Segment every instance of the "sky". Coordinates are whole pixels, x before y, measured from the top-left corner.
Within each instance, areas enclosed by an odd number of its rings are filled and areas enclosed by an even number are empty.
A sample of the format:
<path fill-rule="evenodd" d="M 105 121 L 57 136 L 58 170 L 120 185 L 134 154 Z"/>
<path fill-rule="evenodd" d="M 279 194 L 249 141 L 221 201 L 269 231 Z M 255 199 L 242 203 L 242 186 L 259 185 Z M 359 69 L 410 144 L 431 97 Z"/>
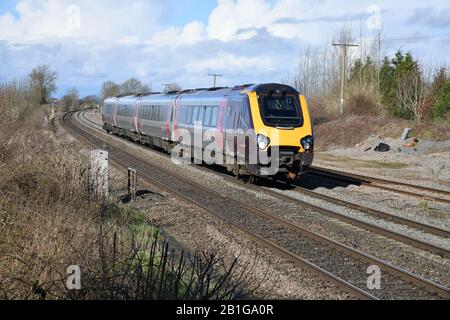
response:
<path fill-rule="evenodd" d="M 102 83 L 108 80 L 120 82 L 132 77 L 151 84 L 154 91 L 163 90 L 161 84 L 175 82 L 185 88 L 207 87 L 212 85 L 212 78 L 207 75 L 214 72 L 224 76 L 217 81 L 219 86 L 229 86 L 247 83 L 280 82 L 289 73 L 295 72 L 301 55 L 307 47 L 332 46 L 334 31 L 344 24 L 353 27 L 356 42 L 368 43 L 377 29 L 382 28 L 384 53 L 393 54 L 395 50 L 412 51 L 415 56 L 423 61 L 437 64 L 450 62 L 450 5 L 448 0 L 396 0 L 363 1 L 359 0 L 13 0 L 12 0 L 0 0 L 0 80 L 19 79 L 25 77 L 36 65 L 47 64 L 58 73 L 58 97 L 74 86 L 82 96 L 99 93 Z"/>

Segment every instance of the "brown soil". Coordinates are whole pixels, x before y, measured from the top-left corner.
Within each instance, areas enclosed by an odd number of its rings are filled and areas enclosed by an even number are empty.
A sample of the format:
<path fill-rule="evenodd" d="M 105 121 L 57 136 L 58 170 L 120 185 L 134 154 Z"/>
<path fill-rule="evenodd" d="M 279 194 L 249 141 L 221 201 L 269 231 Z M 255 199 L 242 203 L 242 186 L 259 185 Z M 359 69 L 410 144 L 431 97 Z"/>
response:
<path fill-rule="evenodd" d="M 320 124 L 315 126 L 315 133 L 317 148 L 318 151 L 322 151 L 334 146 L 351 147 L 366 140 L 369 136 L 374 135 L 381 136 L 384 138 L 399 138 L 405 128 L 412 128 L 412 132 L 413 136 L 422 139 L 437 141 L 444 141 L 450 139 L 450 128 L 443 125 L 439 125 L 434 123 L 415 122 L 387 117 L 357 116 L 352 115 L 339 119 Z"/>

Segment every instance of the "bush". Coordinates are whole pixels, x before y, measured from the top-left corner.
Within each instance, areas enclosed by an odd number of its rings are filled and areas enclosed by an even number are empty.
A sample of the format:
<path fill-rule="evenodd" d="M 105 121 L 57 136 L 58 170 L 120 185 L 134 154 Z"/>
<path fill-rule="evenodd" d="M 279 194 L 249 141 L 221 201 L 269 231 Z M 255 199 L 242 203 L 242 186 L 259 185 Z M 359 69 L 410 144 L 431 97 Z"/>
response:
<path fill-rule="evenodd" d="M 18 82 L 0 85 L 0 111 L 7 115 L 0 119 L 0 299 L 170 299 L 174 298 L 197 299 L 234 299 L 251 293 L 247 288 L 257 288 L 251 281 L 251 265 L 242 265 L 236 260 L 227 262 L 213 253 L 196 252 L 190 255 L 170 250 L 168 245 L 157 233 L 157 228 L 147 223 L 145 215 L 141 213 L 113 202 L 100 202 L 89 193 L 85 162 L 72 145 L 58 146 L 47 136 L 50 130 L 44 110 L 39 104 L 39 99 L 33 99 L 27 87 Z M 82 271 L 82 291 L 70 291 L 66 288 L 67 266 L 78 265 Z"/>
<path fill-rule="evenodd" d="M 446 81 L 441 93 L 440 94 L 437 98 L 435 103 L 432 108 L 432 111 L 433 119 L 438 120 L 442 120 L 446 118 L 448 118 L 450 111 L 450 79 Z"/>

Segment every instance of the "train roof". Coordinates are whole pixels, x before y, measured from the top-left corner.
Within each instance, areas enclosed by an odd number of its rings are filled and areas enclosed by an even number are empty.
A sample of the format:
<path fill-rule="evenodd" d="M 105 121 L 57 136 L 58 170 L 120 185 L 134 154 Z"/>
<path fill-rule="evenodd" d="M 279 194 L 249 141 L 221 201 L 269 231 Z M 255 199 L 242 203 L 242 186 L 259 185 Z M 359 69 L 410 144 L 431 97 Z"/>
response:
<path fill-rule="evenodd" d="M 120 100 L 126 100 L 139 98 L 143 99 L 148 98 L 159 99 L 157 98 L 165 99 L 174 95 L 179 96 L 181 95 L 189 97 L 190 96 L 209 96 L 224 95 L 234 93 L 241 93 L 241 94 L 249 92 L 254 91 L 261 93 L 272 93 L 277 91 L 281 91 L 286 92 L 292 94 L 298 94 L 298 91 L 290 86 L 281 84 L 273 83 L 266 84 L 246 84 L 233 87 L 200 88 L 194 89 L 190 89 L 179 91 L 174 91 L 166 93 L 144 93 L 136 95 L 122 95 L 109 98 L 104 101 L 113 99 Z"/>

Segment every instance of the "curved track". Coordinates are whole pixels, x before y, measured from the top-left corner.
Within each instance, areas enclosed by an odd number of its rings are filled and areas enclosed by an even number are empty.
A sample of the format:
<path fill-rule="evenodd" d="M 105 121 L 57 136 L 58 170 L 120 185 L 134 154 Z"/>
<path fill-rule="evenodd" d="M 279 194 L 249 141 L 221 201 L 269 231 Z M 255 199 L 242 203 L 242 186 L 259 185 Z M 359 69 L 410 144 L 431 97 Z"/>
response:
<path fill-rule="evenodd" d="M 64 116 L 63 122 L 71 132 L 91 144 L 101 147 L 107 146 L 110 152 L 110 158 L 120 165 L 127 167 L 132 166 L 137 169 L 144 178 L 164 189 L 226 221 L 231 225 L 261 244 L 287 259 L 303 266 L 338 285 L 344 290 L 359 298 L 370 299 L 421 299 L 450 298 L 450 293 L 448 288 L 432 282 L 367 254 L 308 230 L 304 227 L 286 220 L 268 211 L 247 204 L 232 197 L 224 195 L 168 170 L 130 154 L 99 137 L 94 131 L 74 121 L 73 116 L 79 117 L 81 113 L 69 113 Z M 378 265 L 384 273 L 382 289 L 372 292 L 367 289 L 367 267 L 374 264 Z"/>
<path fill-rule="evenodd" d="M 252 188 L 256 190 L 267 194 L 278 199 L 295 203 L 326 215 L 379 234 L 390 238 L 416 247 L 441 256 L 446 258 L 450 258 L 450 250 L 414 238 L 361 220 L 350 217 L 332 210 L 326 209 L 286 195 L 250 184 L 246 184 L 246 188 Z M 423 232 L 446 238 L 450 238 L 450 231 L 438 227 L 377 210 L 346 201 L 302 188 L 295 185 L 280 181 L 272 181 L 279 186 L 290 187 L 296 191 L 307 196 L 320 199 L 331 203 L 368 214 L 373 217 L 384 220 L 407 226 Z M 87 118 L 83 112 L 78 115 L 90 125 L 98 129 L 102 130 L 102 126 Z M 221 174 L 222 177 L 230 182 L 235 183 L 243 182 L 232 178 L 226 174 L 222 174 L 217 171 L 213 171 L 217 174 Z M 204 166 L 202 169 L 207 170 Z M 164 156 L 169 156 L 165 153 Z"/>

